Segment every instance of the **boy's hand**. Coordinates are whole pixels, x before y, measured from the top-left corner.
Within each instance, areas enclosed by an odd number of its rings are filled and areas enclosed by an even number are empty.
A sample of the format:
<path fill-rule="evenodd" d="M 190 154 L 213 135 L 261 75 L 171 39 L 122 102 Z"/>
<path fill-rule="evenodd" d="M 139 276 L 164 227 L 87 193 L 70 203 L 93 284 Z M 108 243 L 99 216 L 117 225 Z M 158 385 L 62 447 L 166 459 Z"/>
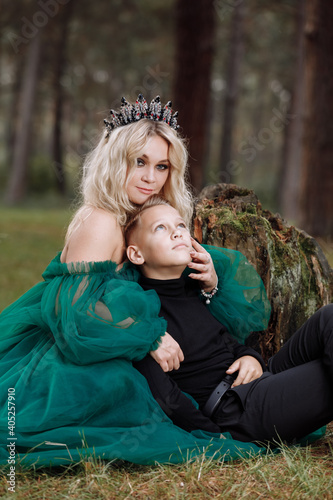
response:
<path fill-rule="evenodd" d="M 150 351 L 150 354 L 156 362 L 160 365 L 164 372 L 167 372 L 173 370 L 178 370 L 180 366 L 180 362 L 184 360 L 184 356 L 179 344 L 175 341 L 171 335 L 165 332 L 165 334 L 161 339 L 159 343 L 159 347 L 154 351 Z"/>
<path fill-rule="evenodd" d="M 236 360 L 229 368 L 226 372 L 228 374 L 232 374 L 238 371 L 238 375 L 231 387 L 235 387 L 242 384 L 246 384 L 260 377 L 263 373 L 262 367 L 258 360 L 250 355 L 246 355 Z"/>
<path fill-rule="evenodd" d="M 188 267 L 199 272 L 189 274 L 190 278 L 201 281 L 201 288 L 206 292 L 210 292 L 217 284 L 218 279 L 215 270 L 214 265 L 211 258 L 209 253 L 198 243 L 191 237 L 192 242 L 192 246 L 194 250 L 191 252 L 192 262 L 188 263 Z"/>

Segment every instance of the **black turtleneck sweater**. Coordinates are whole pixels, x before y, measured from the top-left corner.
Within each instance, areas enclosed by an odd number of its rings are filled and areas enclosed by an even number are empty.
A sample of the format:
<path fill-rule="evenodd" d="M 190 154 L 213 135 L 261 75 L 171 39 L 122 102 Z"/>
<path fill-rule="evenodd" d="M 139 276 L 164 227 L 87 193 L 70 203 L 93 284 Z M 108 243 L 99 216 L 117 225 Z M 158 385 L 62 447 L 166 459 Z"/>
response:
<path fill-rule="evenodd" d="M 197 284 L 189 279 L 186 283 L 183 278 L 168 280 L 159 280 L 151 279 L 141 276 L 140 284 L 144 290 L 154 289 L 157 293 L 161 302 L 160 316 L 164 317 L 168 323 L 167 331 L 179 344 L 184 354 L 184 360 L 180 365 L 180 369 L 165 373 L 159 365 L 150 355 L 133 364 L 146 378 L 154 397 L 166 413 L 176 425 L 188 431 L 200 429 L 212 432 L 220 432 L 219 426 L 200 411 L 213 390 L 225 376 L 225 372 L 236 359 L 249 354 L 254 357 L 265 367 L 263 360 L 257 352 L 250 348 L 242 345 L 232 338 L 225 327 L 212 316 L 198 295 Z M 199 405 L 198 409 L 184 392 L 192 396 Z"/>

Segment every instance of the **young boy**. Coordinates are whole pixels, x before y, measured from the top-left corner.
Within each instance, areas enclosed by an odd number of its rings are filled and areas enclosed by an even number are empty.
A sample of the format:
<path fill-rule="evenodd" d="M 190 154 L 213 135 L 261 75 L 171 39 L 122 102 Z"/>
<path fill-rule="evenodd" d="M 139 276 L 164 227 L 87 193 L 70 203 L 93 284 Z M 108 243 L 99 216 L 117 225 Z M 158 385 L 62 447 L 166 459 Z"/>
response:
<path fill-rule="evenodd" d="M 320 343 L 311 335 L 321 318 L 310 319 L 295 336 L 301 337 L 271 359 L 269 367 L 271 371 L 266 371 L 265 364 L 257 352 L 235 341 L 224 326 L 213 317 L 200 297 L 200 291 L 196 281 L 183 278 L 182 273 L 191 260 L 192 242 L 190 234 L 178 212 L 165 201 L 155 197 L 142 206 L 126 227 L 125 233 L 128 259 L 141 268 L 142 276 L 139 284 L 146 290 L 155 289 L 161 301 L 160 315 L 167 319 L 169 333 L 179 344 L 185 355 L 179 369 L 166 373 L 154 359 L 149 355 L 134 365 L 146 378 L 155 399 L 175 424 L 189 431 L 200 429 L 213 432 L 229 431 L 235 439 L 243 441 L 272 441 L 280 439 L 291 441 L 315 430 L 333 419 L 333 401 L 332 384 L 321 359 L 329 352 L 331 367 L 333 354 L 333 337 L 332 330 L 328 341 L 327 328 L 323 329 Z M 315 351 L 309 359 L 305 358 L 300 345 L 309 342 Z M 323 307 L 321 317 L 324 313 L 333 326 L 332 308 L 327 311 Z M 309 396 L 309 387 L 303 388 L 308 382 L 311 386 L 315 397 Z M 323 348 L 323 337 L 329 347 Z"/>

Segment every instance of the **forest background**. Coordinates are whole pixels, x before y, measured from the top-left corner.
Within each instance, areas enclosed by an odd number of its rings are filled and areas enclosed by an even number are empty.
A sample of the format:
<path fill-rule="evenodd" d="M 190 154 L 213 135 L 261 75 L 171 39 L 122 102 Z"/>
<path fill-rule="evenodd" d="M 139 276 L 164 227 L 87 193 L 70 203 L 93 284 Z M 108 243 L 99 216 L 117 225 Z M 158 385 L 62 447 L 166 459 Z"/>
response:
<path fill-rule="evenodd" d="M 121 95 L 133 101 L 141 91 L 148 100 L 160 93 L 163 103 L 172 98 L 174 109 L 179 110 L 181 131 L 190 141 L 190 179 L 196 193 L 205 185 L 229 181 L 255 190 L 264 207 L 274 211 L 316 236 L 331 238 L 333 234 L 333 71 L 333 4 L 326 0 L 283 0 L 276 2 L 264 0 L 101 0 L 94 2 L 87 0 L 1 0 L 0 100 L 1 112 L 0 137 L 0 193 L 3 204 L 40 206 L 41 200 L 48 206 L 68 206 L 75 197 L 81 173 L 82 159 L 95 143 L 111 108 L 118 109 Z"/>

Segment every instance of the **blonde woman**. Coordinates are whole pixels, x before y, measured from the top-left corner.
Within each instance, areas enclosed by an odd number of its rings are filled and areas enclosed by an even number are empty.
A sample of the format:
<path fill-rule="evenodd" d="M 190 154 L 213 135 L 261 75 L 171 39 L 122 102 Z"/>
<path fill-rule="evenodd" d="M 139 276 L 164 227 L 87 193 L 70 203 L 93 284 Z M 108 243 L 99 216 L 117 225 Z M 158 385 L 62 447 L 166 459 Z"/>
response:
<path fill-rule="evenodd" d="M 183 354 L 178 344 L 167 332 L 167 322 L 159 315 L 160 303 L 155 291 L 145 291 L 138 285 L 139 273 L 131 263 L 125 262 L 123 228 L 128 216 L 151 196 L 160 193 L 178 210 L 187 223 L 191 217 L 191 196 L 186 186 L 187 151 L 177 131 L 177 118 L 169 102 L 163 108 L 158 97 L 148 105 L 141 94 L 134 105 L 123 99 L 121 110 L 117 113 L 113 111 L 98 145 L 88 156 L 83 168 L 82 203 L 69 226 L 64 248 L 49 265 L 43 274 L 44 281 L 36 285 L 0 315 L 0 443 L 0 463 L 8 464 L 7 438 L 12 438 L 9 459 L 36 466 L 65 464 L 93 456 L 103 459 L 121 459 L 139 463 L 180 462 L 200 453 L 209 445 L 208 455 L 218 457 L 228 452 L 231 457 L 239 455 L 239 445 L 218 436 L 190 434 L 173 425 L 154 400 L 144 377 L 132 367 L 132 363 L 150 353 L 165 371 L 179 368 Z M 219 268 L 221 283 L 226 275 L 219 298 L 212 306 L 213 314 L 225 311 L 223 300 L 234 306 L 225 322 L 230 322 L 246 337 L 245 323 L 250 330 L 262 329 L 267 322 L 267 301 L 258 306 L 258 294 L 263 296 L 264 289 L 256 273 L 248 297 L 255 297 L 255 303 L 245 296 L 242 275 L 237 278 L 236 273 L 243 265 L 242 259 L 227 256 L 221 268 L 219 258 L 213 260 Z M 189 276 L 199 281 L 202 294 L 214 296 L 217 290 L 217 277 L 209 250 L 193 242 Z M 232 300 L 233 287 L 239 289 L 236 302 Z M 244 451 L 258 449 L 253 445 L 242 445 Z M 248 315 L 255 317 L 255 322 L 248 321 Z M 7 401 L 11 409 L 9 420 Z"/>
<path fill-rule="evenodd" d="M 83 204 L 74 217 L 68 229 L 65 246 L 61 256 L 61 262 L 69 263 L 85 261 L 92 262 L 111 260 L 119 265 L 125 258 L 125 247 L 122 229 L 127 218 L 138 205 L 142 205 L 150 196 L 161 193 L 182 215 L 189 224 L 192 213 L 192 199 L 185 181 L 187 162 L 187 151 L 183 141 L 172 127 L 164 122 L 147 119 L 142 119 L 115 129 L 109 135 L 104 133 L 98 145 L 88 156 L 83 168 L 83 178 L 81 186 Z M 160 346 L 151 353 L 165 371 L 179 368 L 179 364 L 184 358 L 179 346 L 166 331 L 160 341 Z M 216 285 L 217 277 L 210 256 L 195 242 L 198 252 L 194 256 L 193 268 L 200 272 L 192 275 L 193 279 L 201 279 L 203 290 L 211 290 Z"/>

